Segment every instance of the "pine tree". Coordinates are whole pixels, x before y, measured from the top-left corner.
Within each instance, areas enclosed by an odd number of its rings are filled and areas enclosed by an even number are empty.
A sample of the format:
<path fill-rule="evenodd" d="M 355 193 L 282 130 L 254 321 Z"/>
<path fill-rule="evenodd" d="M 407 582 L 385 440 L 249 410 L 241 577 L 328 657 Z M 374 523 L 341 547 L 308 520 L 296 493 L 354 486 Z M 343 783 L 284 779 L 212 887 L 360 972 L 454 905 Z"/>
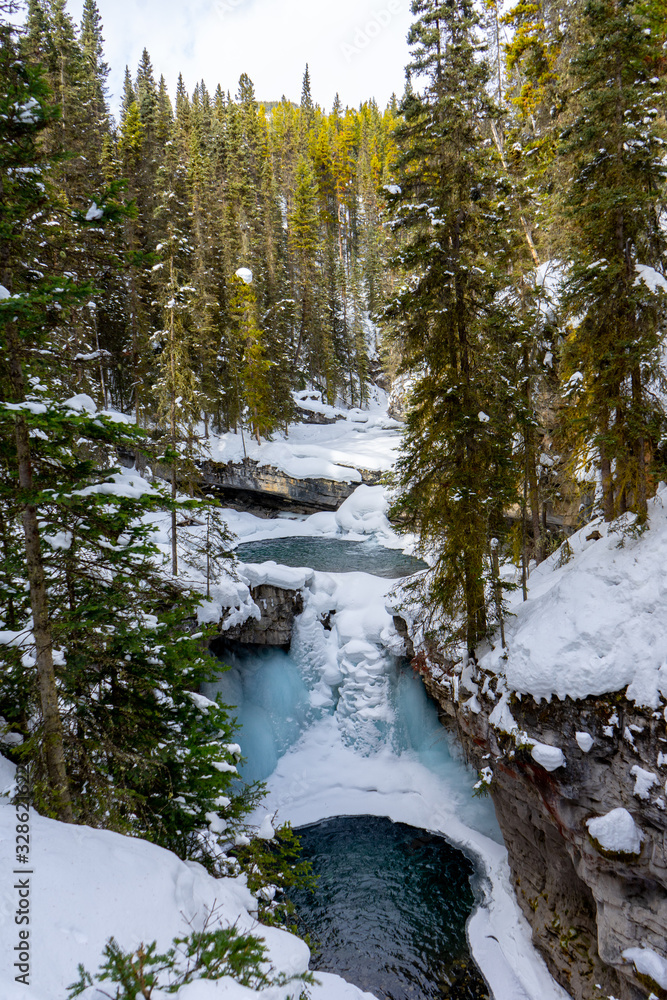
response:
<path fill-rule="evenodd" d="M 0 200 L 0 335 L 2 339 L 2 369 L 0 379 L 14 405 L 4 407 L 4 418 L 13 424 L 14 446 L 2 448 L 7 456 L 2 494 L 15 497 L 18 485 L 20 499 L 19 508 L 22 525 L 21 551 L 28 582 L 35 648 L 33 657 L 42 735 L 40 747 L 45 763 L 53 811 L 61 820 L 72 821 L 73 812 L 64 752 L 62 719 L 59 710 L 56 667 L 53 654 L 53 633 L 36 496 L 38 492 L 33 469 L 33 448 L 27 416 L 31 408 L 25 368 L 27 355 L 32 361 L 43 345 L 46 310 L 86 294 L 66 286 L 56 295 L 53 280 L 35 276 L 31 270 L 38 241 L 33 218 L 42 218 L 49 205 L 43 175 L 47 162 L 39 147 L 40 136 L 50 125 L 55 116 L 41 71 L 29 68 L 20 57 L 18 41 L 12 26 L 3 20 L 0 24 L 0 119 L 3 124 L 0 134 L 0 167 L 4 180 Z M 3 504 L 3 523 L 16 511 L 15 499 L 8 508 Z"/>
<path fill-rule="evenodd" d="M 317 269 L 313 265 L 318 256 L 319 232 L 317 206 L 317 185 L 313 169 L 309 160 L 302 156 L 297 166 L 293 207 L 289 220 L 289 244 L 293 270 L 298 312 L 296 319 L 298 330 L 293 361 L 295 367 L 303 363 L 304 354 L 306 359 L 306 369 L 317 382 L 322 375 L 326 380 L 331 373 L 329 344 L 323 335 L 318 301 L 321 293 L 318 283 Z"/>
<path fill-rule="evenodd" d="M 454 7 L 431 0 L 413 0 L 412 11 L 419 16 L 409 35 L 413 56 L 410 71 L 427 77 L 423 96 L 408 89 L 402 108 L 405 119 L 396 136 L 401 152 L 396 185 L 391 187 L 392 227 L 403 243 L 398 258 L 408 280 L 387 311 L 403 353 L 403 372 L 413 380 L 405 443 L 396 469 L 400 494 L 395 510 L 420 537 L 423 548 L 436 558 L 429 583 L 430 599 L 451 640 L 464 640 L 470 656 L 487 631 L 486 555 L 490 539 L 502 531 L 502 513 L 514 497 L 514 472 L 511 459 L 511 392 L 507 384 L 511 370 L 512 312 L 501 303 L 503 241 L 501 225 L 492 210 L 495 202 L 495 173 L 488 126 L 498 113 L 488 96 L 489 66 L 479 46 L 479 19 L 471 2 Z"/>
<path fill-rule="evenodd" d="M 262 435 L 267 436 L 274 428 L 273 409 L 273 389 L 269 374 L 272 364 L 266 354 L 257 314 L 257 304 L 252 275 L 240 268 L 233 280 L 233 290 L 229 309 L 231 333 L 231 342 L 235 345 L 239 368 L 239 386 L 243 406 L 247 407 L 251 429 L 259 445 Z"/>
<path fill-rule="evenodd" d="M 651 387 L 659 372 L 660 332 L 665 313 L 665 299 L 660 289 L 666 239 L 658 221 L 664 208 L 666 174 L 663 153 L 665 130 L 655 103 L 665 83 L 665 67 L 652 35 L 653 4 L 630 0 L 591 0 L 585 5 L 578 28 L 580 41 L 570 65 L 572 92 L 569 120 L 563 132 L 561 150 L 564 173 L 560 191 L 558 219 L 570 261 L 565 301 L 571 325 L 565 352 L 566 393 L 572 405 L 580 447 L 597 449 L 604 516 L 608 521 L 629 508 L 645 521 L 648 497 L 652 489 L 651 463 L 661 432 L 662 408 Z"/>

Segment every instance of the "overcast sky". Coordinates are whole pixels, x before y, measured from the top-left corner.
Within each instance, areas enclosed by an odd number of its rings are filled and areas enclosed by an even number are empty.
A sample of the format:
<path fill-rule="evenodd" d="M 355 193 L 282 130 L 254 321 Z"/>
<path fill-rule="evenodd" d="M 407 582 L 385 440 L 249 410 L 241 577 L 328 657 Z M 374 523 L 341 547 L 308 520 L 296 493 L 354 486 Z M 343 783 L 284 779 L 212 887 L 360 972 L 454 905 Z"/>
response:
<path fill-rule="evenodd" d="M 401 96 L 404 85 L 404 67 L 408 58 L 406 35 L 411 22 L 410 0 L 98 0 L 104 27 L 106 57 L 112 71 L 109 82 L 116 112 L 126 63 L 134 74 L 144 46 L 148 49 L 157 78 L 163 73 L 173 99 L 178 72 L 182 72 L 189 92 L 202 77 L 212 92 L 219 82 L 225 90 L 236 91 L 239 76 L 245 71 L 253 79 L 259 100 L 278 100 L 284 93 L 290 100 L 299 101 L 305 64 L 309 62 L 314 100 L 328 109 L 338 91 L 344 104 L 354 105 L 373 96 L 382 107 L 394 92 Z M 70 13 L 80 23 L 82 0 L 70 0 Z"/>

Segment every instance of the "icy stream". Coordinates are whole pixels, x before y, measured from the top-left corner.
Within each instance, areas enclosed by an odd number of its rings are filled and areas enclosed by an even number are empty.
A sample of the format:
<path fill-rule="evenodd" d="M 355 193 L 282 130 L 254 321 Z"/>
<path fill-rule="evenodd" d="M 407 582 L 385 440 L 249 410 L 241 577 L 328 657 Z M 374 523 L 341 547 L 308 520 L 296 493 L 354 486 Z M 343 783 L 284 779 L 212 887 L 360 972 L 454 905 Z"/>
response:
<path fill-rule="evenodd" d="M 306 536 L 294 538 L 272 538 L 240 544 L 237 550 L 238 558 L 246 562 L 263 562 L 271 560 L 291 567 L 306 566 L 318 571 L 330 572 L 341 572 L 360 571 L 384 578 L 395 579 L 411 575 L 427 568 L 426 563 L 395 548 L 387 548 L 374 539 L 360 541 L 335 538 L 315 538 Z"/>
<path fill-rule="evenodd" d="M 437 794 L 463 823 L 498 841 L 499 835 L 491 804 L 470 794 L 476 776 L 459 759 L 422 684 L 403 656 L 384 603 L 391 581 L 368 573 L 314 573 L 305 587 L 305 611 L 296 621 L 290 654 L 278 649 L 228 651 L 220 656 L 227 669 L 204 693 L 234 707 L 240 727 L 238 736 L 245 758 L 240 774 L 244 780 L 267 780 L 271 793 L 280 789 L 286 774 L 290 787 L 279 808 L 280 818 L 301 825 L 289 804 L 312 784 L 320 794 L 335 796 L 317 810 L 319 819 L 362 813 L 354 830 L 328 826 L 323 847 L 318 826 L 306 833 L 309 849 L 322 868 L 330 903 L 308 911 L 320 941 L 329 941 L 319 968 L 340 972 L 346 979 L 372 991 L 377 998 L 444 997 L 461 1000 L 489 995 L 470 960 L 464 929 L 474 903 L 469 881 L 473 866 L 463 853 L 438 838 L 415 868 L 401 846 L 410 829 L 367 814 L 344 790 L 351 763 L 361 776 L 365 765 L 377 770 L 396 787 L 410 771 L 430 776 Z M 375 908 L 366 914 L 365 928 L 374 938 L 374 966 L 370 980 L 361 929 L 364 916 L 352 912 L 368 906 L 359 887 L 375 879 Z M 395 560 L 409 560 L 400 551 L 387 549 L 366 565 L 386 570 Z M 328 539 L 329 565 L 340 565 L 347 550 L 344 542 Z M 369 868 L 373 837 L 380 837 L 384 861 Z M 296 563 L 302 563 L 303 539 L 280 539 L 282 547 L 295 543 Z M 411 840 L 430 836 L 415 813 Z M 443 879 L 435 878 L 438 852 L 446 856 Z M 374 805 L 367 811 L 391 817 L 391 801 L 384 808 Z M 369 792 L 378 791 L 378 775 L 371 781 L 361 779 Z M 369 554 L 381 545 L 366 542 L 360 544 Z M 446 962 L 437 956 L 444 949 L 449 953 Z M 351 876 L 347 862 L 358 865 Z"/>
<path fill-rule="evenodd" d="M 468 957 L 471 952 L 495 1000 L 565 1000 L 566 994 L 556 985 L 530 942 L 530 930 L 516 903 L 505 850 L 490 799 L 472 796 L 477 776 L 462 760 L 456 742 L 440 724 L 435 707 L 405 659 L 405 649 L 394 623 L 393 571 L 384 578 L 373 573 L 374 567 L 406 558 L 386 516 L 387 498 L 382 487 L 361 486 L 337 511 L 300 518 L 259 519 L 251 515 L 225 512 L 241 543 L 280 542 L 281 552 L 270 550 L 275 560 L 239 567 L 245 586 L 265 584 L 301 590 L 305 610 L 296 620 L 289 652 L 273 649 L 223 655 L 229 670 L 205 692 L 235 706 L 242 727 L 239 738 L 246 761 L 242 776 L 266 780 L 268 795 L 250 821 L 256 824 L 289 822 L 297 829 L 347 817 L 409 825 L 416 838 L 437 834 L 449 842 L 454 864 L 466 885 L 473 863 L 476 906 L 457 915 L 457 934 L 467 936 L 468 949 L 459 968 L 474 968 Z M 456 1000 L 485 995 L 483 982 L 453 980 L 445 992 L 425 992 L 418 983 L 422 968 L 406 993 L 397 980 L 383 992 L 381 976 L 365 995 L 388 998 L 444 996 Z M 353 886 L 363 875 L 349 874 L 332 890 L 338 902 L 331 909 L 331 933 L 336 934 L 334 917 L 346 923 L 346 896 L 348 892 L 352 923 Z M 351 542 L 363 556 L 363 571 L 338 572 Z M 303 547 L 325 540 L 315 551 L 327 555 L 321 571 L 308 570 Z M 376 916 L 356 923 L 367 934 L 381 939 L 385 929 L 381 907 Z M 363 983 L 364 969 L 343 971 L 346 958 L 340 954 L 340 972 L 351 981 Z M 444 981 L 435 963 L 425 978 L 435 988 Z M 416 900 L 423 911 L 423 935 L 428 932 L 430 903 Z M 432 926 L 435 951 L 443 916 L 434 913 Z M 409 862 L 396 877 L 394 888 L 411 875 Z M 378 950 L 391 957 L 393 946 L 387 939 Z M 266 558 L 267 547 L 254 551 L 254 558 Z M 415 568 L 408 556 L 407 574 Z"/>

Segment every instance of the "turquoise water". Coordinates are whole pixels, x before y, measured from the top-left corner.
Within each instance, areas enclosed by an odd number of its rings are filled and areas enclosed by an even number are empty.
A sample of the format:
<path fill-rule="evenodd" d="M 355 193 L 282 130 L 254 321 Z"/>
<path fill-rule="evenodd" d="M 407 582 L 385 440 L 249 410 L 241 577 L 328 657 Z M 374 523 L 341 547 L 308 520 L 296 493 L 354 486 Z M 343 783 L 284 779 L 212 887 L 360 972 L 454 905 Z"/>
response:
<path fill-rule="evenodd" d="M 464 926 L 475 902 L 469 880 L 474 870 L 469 860 L 440 837 L 384 819 L 357 817 L 330 820 L 299 831 L 306 855 L 321 880 L 316 894 L 294 894 L 303 932 L 319 943 L 311 968 L 335 972 L 383 1000 L 483 1000 L 490 995 L 468 952 Z M 228 651 L 220 659 L 229 669 L 203 691 L 209 698 L 220 694 L 240 723 L 238 737 L 245 759 L 240 768 L 242 780 L 267 780 L 282 757 L 310 726 L 326 715 L 336 717 L 341 740 L 361 756 L 376 754 L 388 745 L 397 754 L 409 754 L 442 779 L 448 807 L 463 822 L 497 840 L 501 838 L 490 801 L 472 798 L 473 776 L 451 749 L 435 705 L 408 664 L 378 649 L 376 656 L 353 665 L 322 695 L 322 644 L 329 640 L 316 621 L 297 629 L 291 655 L 275 648 Z M 290 538 L 240 545 L 238 555 L 244 561 L 274 560 L 285 565 L 301 565 L 332 572 L 359 570 L 387 577 L 404 576 L 420 567 L 419 562 L 371 541 L 357 543 L 334 539 Z"/>
<path fill-rule="evenodd" d="M 470 882 L 474 867 L 466 857 L 440 837 L 388 819 L 366 816 L 337 818 L 298 830 L 304 858 L 310 861 L 319 880 L 316 893 L 301 891 L 290 894 L 299 916 L 299 932 L 308 933 L 314 944 L 311 969 L 336 973 L 382 1000 L 427 1000 L 446 997 L 450 1000 L 481 1000 L 491 995 L 469 954 L 464 927 L 475 902 Z"/>
<path fill-rule="evenodd" d="M 244 761 L 239 768 L 241 776 L 247 782 L 267 779 L 275 769 L 279 759 L 298 739 L 313 717 L 309 699 L 309 693 L 298 667 L 289 655 L 280 649 L 269 648 L 248 653 L 227 653 L 220 661 L 229 668 L 215 683 L 203 685 L 203 692 L 209 699 L 221 694 L 223 703 L 233 707 L 232 714 L 240 724 L 237 738 L 243 749 Z"/>
<path fill-rule="evenodd" d="M 398 550 L 386 548 L 373 539 L 360 542 L 333 538 L 291 537 L 244 543 L 238 546 L 236 553 L 241 562 L 257 563 L 271 561 L 288 566 L 308 567 L 321 572 L 345 572 L 360 571 L 384 578 L 393 579 L 411 575 L 427 568 L 425 563 Z"/>
<path fill-rule="evenodd" d="M 239 769 L 244 781 L 267 780 L 274 771 L 280 758 L 296 743 L 309 726 L 325 715 L 336 715 L 344 743 L 365 757 L 389 745 L 396 754 L 409 753 L 442 779 L 462 821 L 500 842 L 501 837 L 490 799 L 472 797 L 473 776 L 451 750 L 451 742 L 439 720 L 436 706 L 428 697 L 423 684 L 406 662 L 390 658 L 386 664 L 382 687 L 386 708 L 379 721 L 365 718 L 363 697 L 346 698 L 346 685 L 332 692 L 334 703 L 323 708 L 311 705 L 311 693 L 317 677 L 311 670 L 308 662 L 303 662 L 276 648 L 253 650 L 229 652 L 221 656 L 221 663 L 230 668 L 213 683 L 203 686 L 203 693 L 211 699 L 220 694 L 224 703 L 232 707 L 240 727 L 236 737 L 242 748 L 244 760 Z"/>

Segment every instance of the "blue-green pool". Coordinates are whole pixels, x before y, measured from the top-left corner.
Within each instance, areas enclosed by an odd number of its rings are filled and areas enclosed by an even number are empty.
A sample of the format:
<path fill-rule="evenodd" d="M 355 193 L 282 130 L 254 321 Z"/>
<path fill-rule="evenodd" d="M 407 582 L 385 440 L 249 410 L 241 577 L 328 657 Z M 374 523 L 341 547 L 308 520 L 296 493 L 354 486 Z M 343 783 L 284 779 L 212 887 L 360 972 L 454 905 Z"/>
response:
<path fill-rule="evenodd" d="M 381 817 L 363 816 L 337 818 L 297 830 L 303 846 L 303 857 L 311 862 L 320 882 L 315 893 L 301 891 L 290 894 L 297 909 L 300 933 L 308 933 L 313 943 L 312 969 L 336 973 L 382 1000 L 431 1000 L 438 997 L 453 1000 L 489 1000 L 489 991 L 469 953 L 464 927 L 475 902 L 470 880 L 474 870 L 470 860 L 441 837 Z"/>
<path fill-rule="evenodd" d="M 236 553 L 241 562 L 256 563 L 271 561 L 287 566 L 298 567 L 302 566 L 325 572 L 366 572 L 383 578 L 394 579 L 412 575 L 427 568 L 425 563 L 396 549 L 386 548 L 374 539 L 363 541 L 352 541 L 338 538 L 296 537 L 269 539 L 239 544 Z"/>

